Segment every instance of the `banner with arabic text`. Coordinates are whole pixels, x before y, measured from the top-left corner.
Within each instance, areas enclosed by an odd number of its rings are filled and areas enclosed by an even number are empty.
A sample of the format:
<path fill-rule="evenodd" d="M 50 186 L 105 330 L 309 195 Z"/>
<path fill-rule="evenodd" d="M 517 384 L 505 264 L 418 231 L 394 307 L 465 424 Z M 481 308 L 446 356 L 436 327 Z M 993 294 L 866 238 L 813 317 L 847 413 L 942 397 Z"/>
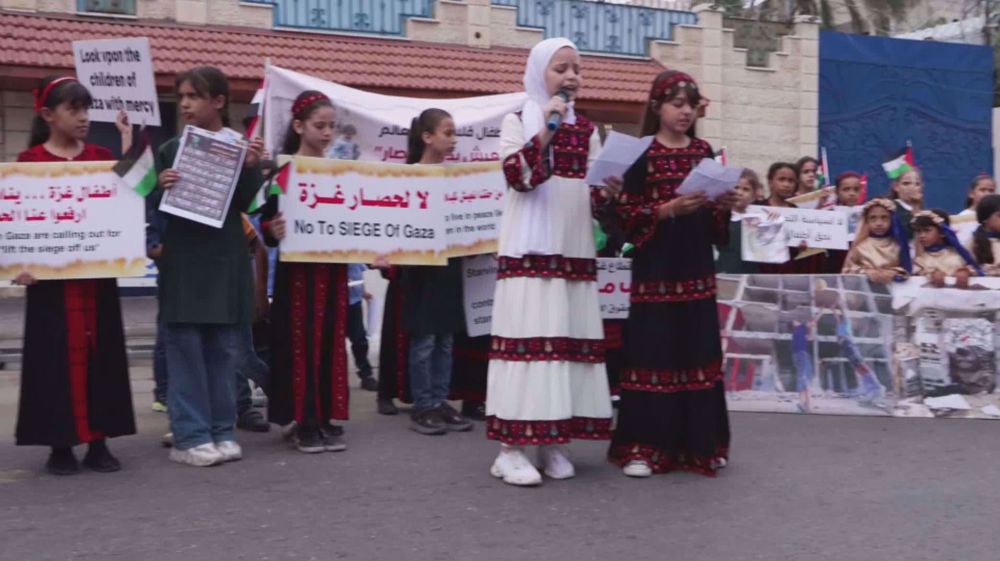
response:
<path fill-rule="evenodd" d="M 338 134 L 331 148 L 330 156 L 342 159 L 404 163 L 407 155 L 407 137 L 412 119 L 428 108 L 441 108 L 453 117 L 456 126 L 457 146 L 448 163 L 457 163 L 500 160 L 500 126 L 504 116 L 520 110 L 525 98 L 523 93 L 445 99 L 417 98 L 386 95 L 359 90 L 279 67 L 269 66 L 266 73 L 264 110 L 266 147 L 277 155 L 291 119 L 291 108 L 297 95 L 307 90 L 317 90 L 327 95 L 335 105 Z"/>
<path fill-rule="evenodd" d="M 495 252 L 503 197 L 503 188 L 490 187 L 500 173 L 499 162 L 471 163 L 442 166 L 419 166 L 299 157 L 294 157 L 287 192 L 280 197 L 279 204 L 288 225 L 286 238 L 280 243 L 282 261 L 370 263 L 382 255 L 395 265 L 443 265 L 451 257 Z"/>
<path fill-rule="evenodd" d="M 144 199 L 124 185 L 111 169 L 114 162 L 9 163 L 0 165 L 0 279 L 12 279 L 26 271 L 38 279 L 100 278 L 107 277 L 140 277 L 146 273 Z"/>

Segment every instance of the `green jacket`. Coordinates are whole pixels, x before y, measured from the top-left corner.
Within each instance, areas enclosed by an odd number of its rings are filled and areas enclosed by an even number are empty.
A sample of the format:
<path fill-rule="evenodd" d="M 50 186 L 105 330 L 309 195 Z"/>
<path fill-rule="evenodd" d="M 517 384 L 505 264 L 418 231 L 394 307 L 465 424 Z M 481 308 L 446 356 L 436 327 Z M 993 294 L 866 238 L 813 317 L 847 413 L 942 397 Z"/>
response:
<path fill-rule="evenodd" d="M 166 213 L 166 226 L 162 241 L 163 253 L 159 263 L 159 305 L 160 321 L 169 323 L 220 324 L 248 324 L 253 321 L 254 309 L 253 280 L 246 239 L 242 228 L 241 211 L 248 207 L 263 181 L 259 168 L 245 168 L 241 174 L 227 215 L 222 228 L 215 228 Z M 156 154 L 155 163 L 157 174 L 172 167 L 179 144 L 179 136 L 160 147 Z M 163 194 L 158 188 L 150 196 L 157 207 Z"/>

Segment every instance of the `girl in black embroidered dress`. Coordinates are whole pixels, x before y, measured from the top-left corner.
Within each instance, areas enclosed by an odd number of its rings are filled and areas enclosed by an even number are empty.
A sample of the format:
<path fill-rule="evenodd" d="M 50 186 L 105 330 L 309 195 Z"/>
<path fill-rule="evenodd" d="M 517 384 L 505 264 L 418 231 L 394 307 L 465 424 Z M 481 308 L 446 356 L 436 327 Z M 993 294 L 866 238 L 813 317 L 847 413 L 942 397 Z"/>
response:
<path fill-rule="evenodd" d="M 625 175 L 625 186 L 617 207 L 629 240 L 636 245 L 632 268 L 631 308 L 626 330 L 627 365 L 621 383 L 622 390 L 618 425 L 608 454 L 611 461 L 623 466 L 625 475 L 640 477 L 681 469 L 712 475 L 727 458 L 730 436 L 721 369 L 722 354 L 715 297 L 716 285 L 712 245 L 725 243 L 735 194 L 731 192 L 714 202 L 701 193 L 678 196 L 676 190 L 691 170 L 703 159 L 714 157 L 709 143 L 686 134 L 693 126 L 698 109 L 706 103 L 690 75 L 668 70 L 657 77 L 653 85 L 642 134 L 657 134 L 650 147 Z"/>

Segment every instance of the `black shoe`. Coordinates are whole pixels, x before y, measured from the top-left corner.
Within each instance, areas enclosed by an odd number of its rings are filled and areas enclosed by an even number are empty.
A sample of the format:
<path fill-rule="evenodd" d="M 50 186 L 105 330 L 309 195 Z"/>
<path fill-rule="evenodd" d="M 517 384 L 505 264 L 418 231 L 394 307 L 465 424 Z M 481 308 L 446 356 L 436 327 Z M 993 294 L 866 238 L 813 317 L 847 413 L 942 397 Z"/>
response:
<path fill-rule="evenodd" d="M 321 428 L 321 439 L 323 443 L 325 451 L 330 452 L 337 452 L 347 450 L 347 445 L 344 436 L 344 432 L 342 427 L 335 425 L 328 425 Z"/>
<path fill-rule="evenodd" d="M 46 463 L 46 468 L 48 472 L 54 475 L 70 475 L 78 473 L 80 470 L 77 460 L 71 448 L 52 448 L 49 458 Z"/>
<path fill-rule="evenodd" d="M 477 421 L 485 421 L 486 419 L 485 403 L 476 401 L 463 401 L 461 412 L 461 415 L 470 420 Z"/>
<path fill-rule="evenodd" d="M 110 452 L 106 444 L 105 440 L 101 439 L 90 443 L 88 450 L 82 463 L 86 467 L 91 470 L 96 472 L 107 473 L 115 472 L 121 470 L 121 464 Z"/>
<path fill-rule="evenodd" d="M 270 424 L 265 418 L 261 412 L 252 408 L 243 412 L 238 419 L 236 425 L 240 429 L 253 432 L 268 432 L 270 429 Z"/>
<path fill-rule="evenodd" d="M 310 428 L 300 426 L 296 430 L 294 440 L 297 448 L 300 452 L 313 454 L 314 453 L 321 453 L 325 451 L 325 447 L 320 429 Z"/>
<path fill-rule="evenodd" d="M 436 410 L 440 418 L 443 422 L 447 430 L 458 432 L 464 432 L 472 429 L 472 422 L 461 415 L 452 407 L 447 403 L 441 403 Z"/>
<path fill-rule="evenodd" d="M 447 431 L 446 425 L 440 416 L 439 411 L 435 409 L 415 412 L 411 415 L 411 420 L 410 429 L 421 434 L 428 435 L 444 435 Z"/>
<path fill-rule="evenodd" d="M 393 400 L 390 398 L 377 398 L 377 409 L 379 414 L 384 415 L 398 415 L 398 408 L 393 404 Z"/>
<path fill-rule="evenodd" d="M 373 376 L 369 375 L 361 378 L 360 386 L 363 390 L 370 391 L 378 391 L 378 382 Z"/>

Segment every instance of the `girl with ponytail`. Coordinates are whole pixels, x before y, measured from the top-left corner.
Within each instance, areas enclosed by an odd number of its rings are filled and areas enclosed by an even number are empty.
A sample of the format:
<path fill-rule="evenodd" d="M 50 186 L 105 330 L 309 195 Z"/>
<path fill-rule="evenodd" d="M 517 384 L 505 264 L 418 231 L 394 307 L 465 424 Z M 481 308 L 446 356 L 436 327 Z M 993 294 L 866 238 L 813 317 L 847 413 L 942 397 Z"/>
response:
<path fill-rule="evenodd" d="M 440 435 L 450 431 L 469 431 L 472 427 L 471 422 L 449 405 L 448 400 L 452 377 L 455 336 L 464 333 L 464 313 L 462 299 L 462 273 L 461 258 L 451 258 L 445 267 L 433 266 L 411 266 L 398 268 L 402 315 L 401 327 L 408 340 L 407 370 L 413 405 L 410 429 L 424 435 Z M 454 120 L 446 111 L 431 107 L 412 120 L 408 140 L 407 164 L 440 165 L 454 150 L 457 143 Z"/>

